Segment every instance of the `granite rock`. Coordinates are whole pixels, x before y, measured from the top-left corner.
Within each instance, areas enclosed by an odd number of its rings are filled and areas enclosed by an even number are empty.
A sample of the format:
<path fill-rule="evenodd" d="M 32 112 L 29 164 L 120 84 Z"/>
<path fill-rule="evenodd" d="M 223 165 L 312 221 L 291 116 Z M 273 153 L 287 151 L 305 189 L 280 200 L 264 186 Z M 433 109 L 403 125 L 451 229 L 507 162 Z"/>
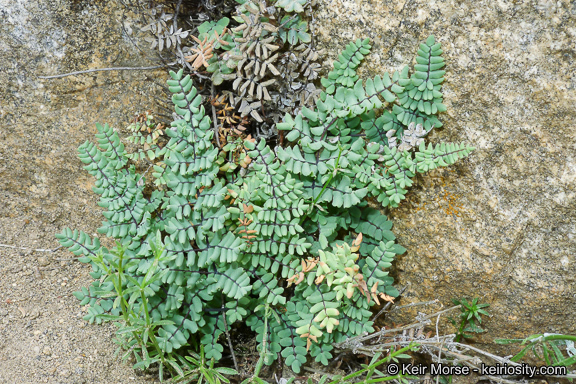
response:
<path fill-rule="evenodd" d="M 490 344 L 495 337 L 522 337 L 542 332 L 576 333 L 576 323 L 572 316 L 576 310 L 576 77 L 576 3 L 568 1 L 439 1 L 435 0 L 379 1 L 321 0 L 313 28 L 319 45 L 327 47 L 329 62 L 335 59 L 339 50 L 353 39 L 369 37 L 374 45 L 359 75 L 364 78 L 412 64 L 417 45 L 432 33 L 443 46 L 447 74 L 443 89 L 447 112 L 439 116 L 445 126 L 429 135 L 430 142 L 452 141 L 469 143 L 477 148 L 469 157 L 453 166 L 417 178 L 417 183 L 400 207 L 391 211 L 398 241 L 409 250 L 397 260 L 394 273 L 400 286 L 410 284 L 403 302 L 415 302 L 436 299 L 449 306 L 452 298 L 477 297 L 490 304 L 494 316 L 482 323 L 488 331 L 478 341 Z"/>

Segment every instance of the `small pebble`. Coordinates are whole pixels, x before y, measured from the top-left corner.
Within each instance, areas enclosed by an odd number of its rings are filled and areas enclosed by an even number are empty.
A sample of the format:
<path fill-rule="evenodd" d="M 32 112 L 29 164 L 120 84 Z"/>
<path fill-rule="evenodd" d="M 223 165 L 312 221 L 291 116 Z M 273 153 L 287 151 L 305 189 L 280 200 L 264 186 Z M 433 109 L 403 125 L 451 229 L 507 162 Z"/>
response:
<path fill-rule="evenodd" d="M 39 257 L 37 260 L 39 265 L 44 267 L 49 265 L 50 263 L 46 257 Z"/>
<path fill-rule="evenodd" d="M 49 356 L 52 354 L 51 348 L 47 346 L 43 348 L 43 354 Z"/>

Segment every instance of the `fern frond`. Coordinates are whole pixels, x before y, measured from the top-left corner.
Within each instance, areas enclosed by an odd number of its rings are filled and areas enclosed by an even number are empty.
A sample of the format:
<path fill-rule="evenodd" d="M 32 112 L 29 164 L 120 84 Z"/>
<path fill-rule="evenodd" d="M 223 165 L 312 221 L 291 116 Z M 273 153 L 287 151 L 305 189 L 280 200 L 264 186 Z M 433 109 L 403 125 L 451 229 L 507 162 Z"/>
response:
<path fill-rule="evenodd" d="M 96 237 L 92 240 L 85 232 L 76 230 L 73 231 L 66 227 L 61 233 L 54 235 L 59 241 L 62 246 L 68 248 L 68 250 L 77 256 L 83 255 L 84 257 L 80 260 L 87 263 L 88 259 L 84 256 L 96 256 L 96 252 L 100 250 L 101 246 L 98 238 Z"/>
<path fill-rule="evenodd" d="M 329 73 L 327 78 L 321 78 L 322 85 L 326 88 L 326 94 L 331 95 L 336 91 L 337 84 L 340 84 L 346 87 L 351 87 L 358 81 L 358 77 L 356 73 L 356 69 L 366 55 L 370 52 L 371 46 L 369 43 L 369 39 L 359 39 L 347 45 L 343 52 L 338 57 L 338 61 L 334 61 L 334 70 Z"/>
<path fill-rule="evenodd" d="M 408 70 L 407 66 L 402 72 L 400 84 L 406 88 L 402 92 L 397 92 L 400 104 L 403 108 L 421 112 L 427 116 L 435 114 L 439 112 L 443 112 L 447 109 L 442 103 L 442 94 L 440 90 L 444 77 L 445 71 L 441 70 L 444 65 L 444 59 L 441 57 L 442 51 L 440 43 L 436 43 L 434 37 L 430 36 L 425 43 L 420 44 L 416 60 L 415 71 L 409 79 L 407 75 Z"/>
<path fill-rule="evenodd" d="M 395 243 L 391 222 L 379 209 L 368 207 L 368 195 L 385 207 L 397 207 L 412 185 L 415 174 L 450 165 L 470 154 L 474 147 L 449 143 L 424 146 L 424 135 L 441 124 L 435 115 L 444 109 L 440 89 L 444 73 L 440 46 L 432 37 L 419 47 L 414 74 L 404 71 L 376 76 L 363 82 L 355 70 L 371 49 L 368 38 L 348 44 L 322 83 L 327 88 L 314 103 L 301 103 L 295 116 L 288 114 L 275 127 L 286 134 L 274 149 L 266 139 L 253 139 L 242 126 L 221 149 L 213 144 L 214 129 L 191 78 L 182 71 L 170 72 L 169 88 L 177 117 L 168 128 L 162 127 L 162 140 L 136 135 L 131 141 L 145 146 L 144 150 L 153 163 L 152 177 L 158 189 L 150 192 L 145 179 L 128 160 L 144 159 L 141 153 L 128 154 L 115 131 L 107 125 L 98 125 L 97 144 L 86 142 L 78 150 L 86 170 L 96 179 L 94 191 L 101 196 L 99 205 L 107 209 L 99 232 L 121 240 L 111 252 L 83 232 L 66 229 L 57 236 L 61 244 L 94 268 L 90 275 L 98 281 L 74 294 L 89 309 L 85 319 L 92 322 L 123 319 L 131 324 L 120 332 L 129 348 L 150 358 L 137 363 L 144 367 L 160 355 L 158 349 L 148 351 L 149 343 L 135 336 L 140 328 L 153 332 L 161 353 L 172 354 L 200 341 L 207 359 L 221 359 L 224 352 L 223 334 L 236 323 L 245 322 L 255 333 L 267 365 L 279 356 L 297 373 L 311 356 L 325 365 L 332 356 L 332 344 L 351 336 L 374 331 L 371 307 L 399 295 L 387 271 L 395 258 L 406 250 Z M 202 63 L 222 81 L 235 79 L 233 86 L 242 95 L 239 113 L 264 121 L 257 111 L 271 96 L 266 89 L 280 73 L 277 63 L 286 63 L 285 71 L 301 70 L 310 72 L 317 53 L 311 49 L 296 47 L 294 55 L 280 59 L 278 42 L 284 38 L 292 44 L 308 39 L 300 14 L 276 23 L 266 2 L 249 0 L 239 7 L 238 25 L 229 36 L 225 31 L 228 20 L 200 25 L 199 33 L 206 45 L 227 47 L 226 58 L 204 52 Z M 305 0 L 279 0 L 274 5 L 284 11 L 300 12 Z M 230 125 L 236 104 L 231 96 L 222 122 Z M 221 106 L 223 98 L 212 98 L 213 107 Z M 131 130 L 142 133 L 138 125 Z"/>

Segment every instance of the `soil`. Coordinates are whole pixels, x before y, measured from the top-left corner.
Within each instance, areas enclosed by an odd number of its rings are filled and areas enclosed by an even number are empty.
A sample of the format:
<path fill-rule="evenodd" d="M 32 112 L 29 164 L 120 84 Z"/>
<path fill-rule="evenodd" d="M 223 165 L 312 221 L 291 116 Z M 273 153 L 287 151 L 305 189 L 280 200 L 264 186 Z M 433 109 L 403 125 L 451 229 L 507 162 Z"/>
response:
<path fill-rule="evenodd" d="M 114 330 L 113 325 L 94 326 L 81 319 L 86 311 L 72 295 L 75 290 L 90 283 L 89 268 L 71 259 L 72 255 L 62 248 L 52 253 L 2 247 L 0 251 L 2 262 L 0 269 L 1 278 L 0 283 L 0 382 L 5 383 L 151 383 L 156 382 L 152 375 L 142 376 L 114 356 L 115 346 L 112 342 Z M 24 220 L 18 215 L 12 218 L 6 216 L 0 220 L 2 231 L 2 242 L 26 247 L 41 248 L 56 248 L 53 233 L 58 232 L 57 225 L 45 222 Z M 4 232 L 11 227 L 12 231 Z"/>

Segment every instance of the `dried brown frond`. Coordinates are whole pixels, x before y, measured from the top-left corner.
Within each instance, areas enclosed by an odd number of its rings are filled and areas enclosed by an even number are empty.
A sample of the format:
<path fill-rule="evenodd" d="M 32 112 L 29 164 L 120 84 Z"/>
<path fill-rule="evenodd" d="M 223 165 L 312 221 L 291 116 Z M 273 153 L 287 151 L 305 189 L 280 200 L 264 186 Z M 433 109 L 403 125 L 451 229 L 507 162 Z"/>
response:
<path fill-rule="evenodd" d="M 247 116 L 244 116 L 239 124 L 231 129 L 231 133 L 233 133 L 237 135 L 241 135 L 247 128 L 246 126 L 249 124 L 249 120 Z"/>
<path fill-rule="evenodd" d="M 137 114 L 135 114 L 134 117 L 133 123 L 138 123 L 143 124 L 141 123 L 146 123 L 147 119 L 149 115 L 152 115 L 152 112 L 149 110 L 145 110 L 147 111 Z"/>
<path fill-rule="evenodd" d="M 309 333 L 305 333 L 300 336 L 300 337 L 308 339 L 307 340 L 307 346 L 306 350 L 309 351 L 310 346 L 312 345 L 312 341 L 313 341 L 317 343 L 318 341 L 316 336 L 312 335 Z"/>
<path fill-rule="evenodd" d="M 129 128 L 132 132 L 136 133 L 137 132 L 146 134 L 151 135 L 152 143 L 154 145 L 158 144 L 158 139 L 163 136 L 164 136 L 165 132 L 166 124 L 162 123 L 157 123 L 149 124 L 154 120 L 152 111 L 148 110 L 142 113 L 134 115 L 133 124 Z M 151 146 L 147 141 L 144 145 L 144 150 L 149 150 Z"/>
<path fill-rule="evenodd" d="M 243 221 L 242 219 L 238 218 L 239 223 L 238 228 L 238 234 L 242 234 L 246 233 L 245 235 L 241 236 L 241 238 L 246 239 L 248 244 L 252 244 L 251 240 L 257 237 L 256 235 L 252 235 L 252 234 L 257 232 L 253 230 L 248 230 L 247 228 L 252 222 L 253 221 L 245 218 Z"/>
<path fill-rule="evenodd" d="M 293 282 L 296 286 L 297 285 L 303 281 L 305 277 L 304 273 L 302 272 L 300 272 L 287 279 L 288 285 L 287 283 L 287 287 L 290 287 Z"/>
<path fill-rule="evenodd" d="M 242 134 L 247 128 L 241 124 L 248 125 L 248 120 L 236 114 L 235 108 L 226 101 L 229 95 L 225 94 L 221 95 L 217 95 L 209 99 L 211 105 L 215 108 L 220 127 L 219 132 L 219 138 L 222 146 L 241 137 Z M 238 159 L 238 156 L 234 157 Z"/>
<path fill-rule="evenodd" d="M 216 107 L 218 107 L 225 104 L 226 94 L 220 95 L 217 94 L 217 95 L 212 98 L 212 97 L 209 98 L 210 104 Z"/>
<path fill-rule="evenodd" d="M 217 42 L 221 44 L 222 45 L 227 46 L 231 45 L 226 41 L 221 38 L 227 33 L 228 29 L 229 28 L 225 27 L 221 35 L 218 34 L 217 31 L 214 31 L 214 34 Z"/>
<path fill-rule="evenodd" d="M 240 116 L 234 114 L 234 108 L 227 103 L 222 104 L 218 105 L 223 107 L 221 109 L 217 111 L 218 117 L 222 125 L 226 123 L 230 126 L 234 124 L 237 124 L 240 120 Z"/>
<path fill-rule="evenodd" d="M 309 272 L 317 265 L 319 261 L 318 258 L 316 258 L 312 259 L 302 260 L 302 271 L 305 272 Z"/>
<path fill-rule="evenodd" d="M 200 69 L 203 66 L 208 67 L 209 65 L 208 60 L 213 57 L 213 41 L 208 42 L 207 36 L 201 41 L 195 36 L 191 36 L 198 44 L 198 48 L 193 48 L 190 50 L 196 53 L 189 56 L 185 56 L 186 61 L 192 63 L 192 67 L 196 70 Z"/>

